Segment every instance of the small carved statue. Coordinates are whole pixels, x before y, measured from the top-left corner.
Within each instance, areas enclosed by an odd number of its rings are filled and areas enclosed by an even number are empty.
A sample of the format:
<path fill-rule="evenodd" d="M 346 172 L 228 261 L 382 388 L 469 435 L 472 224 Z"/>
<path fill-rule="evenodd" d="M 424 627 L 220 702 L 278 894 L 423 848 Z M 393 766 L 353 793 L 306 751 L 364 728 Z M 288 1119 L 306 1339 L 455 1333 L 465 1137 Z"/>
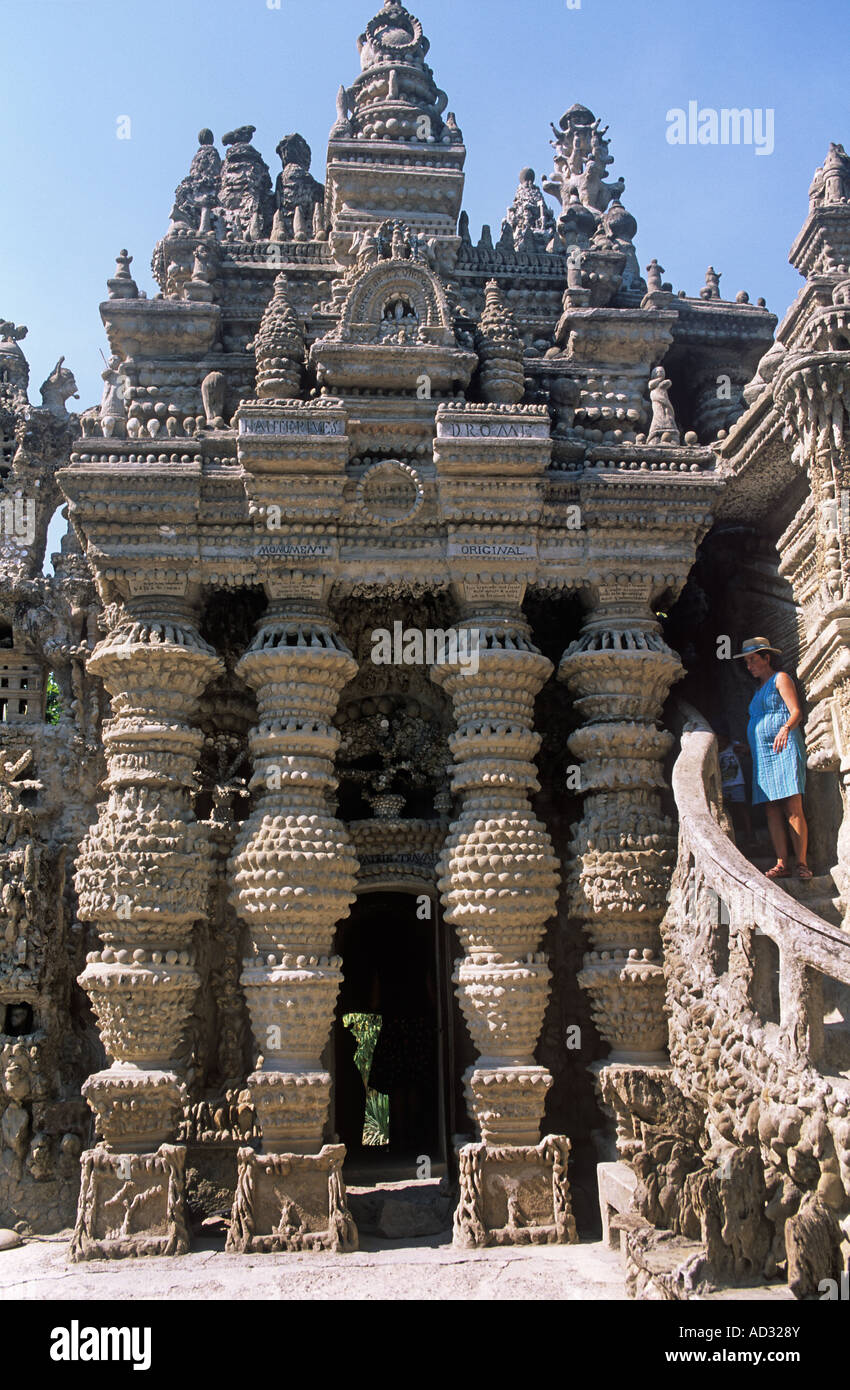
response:
<path fill-rule="evenodd" d="M 224 406 L 226 386 L 226 379 L 222 373 L 214 371 L 207 374 L 202 383 L 201 392 L 206 418 L 207 427 L 216 430 L 222 430 L 227 428 L 227 424 L 222 414 Z"/>
<path fill-rule="evenodd" d="M 647 443 L 651 445 L 656 444 L 672 444 L 676 445 L 680 443 L 680 433 L 677 427 L 674 410 L 669 395 L 672 383 L 665 375 L 663 367 L 657 366 L 651 373 L 649 383 L 649 391 L 652 408 L 652 416 Z"/>
<path fill-rule="evenodd" d="M 64 357 L 60 357 L 55 367 L 40 388 L 42 399 L 42 406 L 57 418 L 64 421 L 69 418 L 65 403 L 68 398 L 78 399 L 79 395 L 73 373 L 63 366 Z"/>
<path fill-rule="evenodd" d="M 104 438 L 121 437 L 125 431 L 126 412 L 123 391 L 123 380 L 120 373 L 121 362 L 119 357 L 112 355 L 102 375 L 104 386 L 100 407 L 100 422 Z"/>

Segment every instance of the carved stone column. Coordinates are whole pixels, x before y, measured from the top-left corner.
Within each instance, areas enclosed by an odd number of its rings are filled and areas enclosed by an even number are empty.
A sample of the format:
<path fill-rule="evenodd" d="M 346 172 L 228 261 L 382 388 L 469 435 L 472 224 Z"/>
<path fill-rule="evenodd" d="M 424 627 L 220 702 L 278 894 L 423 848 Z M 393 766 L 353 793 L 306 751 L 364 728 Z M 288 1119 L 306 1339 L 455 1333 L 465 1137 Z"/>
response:
<path fill-rule="evenodd" d="M 240 1250 L 356 1248 L 356 1231 L 347 1210 L 340 1174 L 345 1146 L 321 1146 L 332 1081 L 320 1059 L 331 1028 L 341 978 L 341 960 L 332 953 L 336 925 L 354 902 L 357 862 L 343 826 L 329 811 L 328 796 L 335 788 L 334 758 L 340 741 L 332 722 L 342 687 L 356 675 L 356 664 L 316 603 L 274 601 L 236 672 L 257 692 L 260 719 L 250 738 L 257 803 L 236 844 L 231 861 L 233 905 L 250 929 L 251 949 L 243 964 L 242 980 L 261 1062 L 248 1080 L 263 1135 L 263 1156 L 240 1150 L 240 1171 L 228 1248 Z"/>
<path fill-rule="evenodd" d="M 80 917 L 96 924 L 104 946 L 90 954 L 79 982 L 91 999 L 110 1066 L 87 1079 L 82 1091 L 98 1120 L 104 1155 L 87 1169 L 73 1251 L 76 1258 L 95 1254 L 117 1240 L 116 1253 L 177 1253 L 186 1248 L 185 1229 L 180 1235 L 183 1159 L 168 1147 L 186 1097 L 174 1060 L 199 982 L 192 951 L 192 925 L 204 915 L 210 854 L 206 833 L 193 813 L 194 773 L 203 735 L 190 723 L 199 696 L 222 665 L 194 628 L 190 608 L 175 598 L 132 600 L 128 614 L 93 653 L 88 670 L 102 677 L 112 697 L 113 718 L 104 726 L 108 797 L 82 845 L 76 876 Z M 160 1144 L 165 1158 L 154 1163 L 151 1156 Z"/>
<path fill-rule="evenodd" d="M 669 818 L 661 811 L 662 761 L 672 743 L 672 737 L 656 724 L 671 685 L 684 674 L 680 662 L 664 642 L 645 590 L 621 586 L 598 590 L 598 599 L 578 638 L 565 652 L 558 673 L 575 697 L 575 707 L 586 722 L 568 741 L 580 762 L 584 812 L 571 844 L 573 855 L 569 882 L 571 911 L 582 920 L 593 944 L 578 980 L 590 994 L 593 1019 L 612 1051 L 605 1065 L 620 1063 L 656 1064 L 666 1062 L 667 1027 L 663 1008 L 665 991 L 659 933 L 676 856 L 676 843 Z"/>
<path fill-rule="evenodd" d="M 780 572 L 789 578 L 803 619 L 804 638 L 799 667 L 810 709 L 805 729 L 809 768 L 839 773 L 844 812 L 837 840 L 837 862 L 831 873 L 844 902 L 844 930 L 850 930 L 850 351 L 829 350 L 790 355 L 776 376 L 775 398 L 784 415 L 787 437 L 795 440 L 793 457 L 809 478 L 810 494 L 777 544 L 781 555 Z M 840 301 L 817 309 L 808 336 L 816 346 L 836 332 L 846 333 L 848 311 Z"/>
<path fill-rule="evenodd" d="M 455 1216 L 455 1242 L 465 1245 L 575 1239 L 566 1178 L 567 1140 L 551 1136 L 538 1145 L 546 1095 L 553 1078 L 533 1057 L 552 979 L 545 956 L 538 951 L 545 924 L 557 907 L 558 866 L 548 833 L 532 812 L 528 794 L 539 789 L 534 762 L 541 740 L 533 730 L 534 698 L 552 671 L 552 665 L 533 645 L 519 609 L 500 613 L 479 609 L 480 616 L 466 616 L 459 626 L 459 650 L 468 658 L 432 667 L 431 678 L 451 695 L 458 729 L 450 743 L 456 762 L 452 789 L 464 795 L 460 815 L 450 828 L 439 865 L 439 884 L 447 920 L 456 928 L 464 953 L 453 976 L 466 1022 L 479 1056 L 465 1077 L 467 1095 L 482 1141 L 461 1151 L 461 1201 Z M 471 647 L 464 649 L 465 633 L 471 633 Z"/>

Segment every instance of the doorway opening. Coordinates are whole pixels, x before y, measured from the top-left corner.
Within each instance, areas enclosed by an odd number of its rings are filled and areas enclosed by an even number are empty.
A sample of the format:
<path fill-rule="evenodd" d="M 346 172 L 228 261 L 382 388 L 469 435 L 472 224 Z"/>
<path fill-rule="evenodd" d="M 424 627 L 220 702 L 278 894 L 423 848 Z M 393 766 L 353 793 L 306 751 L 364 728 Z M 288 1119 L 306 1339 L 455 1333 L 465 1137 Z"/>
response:
<path fill-rule="evenodd" d="M 333 1128 L 347 1149 L 346 1172 L 356 1169 L 389 1171 L 411 1177 L 441 1176 L 446 1170 L 446 1134 L 447 1072 L 450 1062 L 446 1022 L 447 996 L 444 952 L 441 946 L 441 923 L 435 902 L 413 892 L 373 891 L 359 895 L 349 918 L 338 927 L 336 950 L 342 956 L 344 978 L 337 1004 L 334 1028 Z M 424 903 L 429 915 L 421 917 Z"/>

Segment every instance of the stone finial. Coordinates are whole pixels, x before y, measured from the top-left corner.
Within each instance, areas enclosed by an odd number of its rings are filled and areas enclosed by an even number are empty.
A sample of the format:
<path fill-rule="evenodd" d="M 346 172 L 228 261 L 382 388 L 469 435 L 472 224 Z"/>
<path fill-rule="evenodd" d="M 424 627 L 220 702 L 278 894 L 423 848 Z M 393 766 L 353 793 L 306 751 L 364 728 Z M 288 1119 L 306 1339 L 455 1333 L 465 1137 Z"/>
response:
<path fill-rule="evenodd" d="M 112 278 L 107 281 L 108 295 L 109 299 L 128 298 L 139 298 L 138 287 L 130 272 L 130 268 L 133 258 L 126 249 L 122 249 L 116 259 L 116 269 Z"/>
<path fill-rule="evenodd" d="M 720 299 L 720 294 L 719 285 L 721 274 L 716 272 L 712 266 L 709 266 L 706 272 L 705 286 L 700 290 L 700 297 L 703 299 Z"/>
<path fill-rule="evenodd" d="M 286 274 L 282 272 L 276 277 L 273 295 L 264 313 L 259 330 L 252 344 L 257 366 L 257 396 L 261 399 L 294 399 L 300 395 L 305 351 L 305 341 L 300 322 L 290 299 Z"/>
<path fill-rule="evenodd" d="M 479 354 L 481 387 L 484 398 L 488 402 L 516 404 L 521 400 L 524 393 L 523 344 L 515 318 L 506 304 L 499 286 L 495 280 L 490 280 L 485 287 L 485 306 L 475 338 L 476 350 Z"/>
<path fill-rule="evenodd" d="M 349 100 L 349 93 L 342 83 L 338 90 L 336 100 L 336 121 L 330 133 L 330 138 L 340 138 L 351 134 L 351 125 L 348 118 Z"/>

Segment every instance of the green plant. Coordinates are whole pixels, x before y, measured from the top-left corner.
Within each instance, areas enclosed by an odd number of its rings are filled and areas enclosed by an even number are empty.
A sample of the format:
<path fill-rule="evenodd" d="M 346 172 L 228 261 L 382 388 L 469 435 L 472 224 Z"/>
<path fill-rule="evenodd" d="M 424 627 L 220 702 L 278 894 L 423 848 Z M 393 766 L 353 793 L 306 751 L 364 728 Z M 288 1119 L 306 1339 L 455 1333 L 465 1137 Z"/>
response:
<path fill-rule="evenodd" d="M 354 1033 L 357 1043 L 354 1059 L 362 1078 L 364 1087 L 368 1089 L 369 1074 L 382 1023 L 381 1016 L 377 1014 L 359 1013 L 351 1013 L 343 1016 L 343 1025 Z"/>
<path fill-rule="evenodd" d="M 47 724 L 59 724 L 63 708 L 61 694 L 53 672 L 49 672 L 47 679 L 45 717 Z"/>
<path fill-rule="evenodd" d="M 365 1146 L 383 1146 L 389 1144 L 389 1096 L 370 1089 L 367 1093 L 362 1141 Z"/>

